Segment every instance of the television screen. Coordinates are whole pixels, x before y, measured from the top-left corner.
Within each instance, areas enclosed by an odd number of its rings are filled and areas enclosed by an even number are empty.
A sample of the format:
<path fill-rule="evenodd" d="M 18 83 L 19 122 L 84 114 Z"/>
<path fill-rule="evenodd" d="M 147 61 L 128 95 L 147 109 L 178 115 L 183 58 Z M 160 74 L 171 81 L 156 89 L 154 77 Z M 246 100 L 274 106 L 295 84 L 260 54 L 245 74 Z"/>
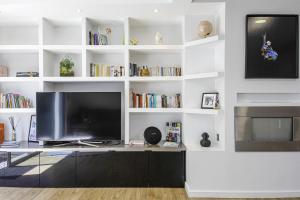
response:
<path fill-rule="evenodd" d="M 40 141 L 58 141 L 91 140 L 95 141 L 112 140 L 121 140 L 121 92 L 44 92 L 42 93 L 37 93 L 36 97 L 37 107 L 37 139 Z"/>

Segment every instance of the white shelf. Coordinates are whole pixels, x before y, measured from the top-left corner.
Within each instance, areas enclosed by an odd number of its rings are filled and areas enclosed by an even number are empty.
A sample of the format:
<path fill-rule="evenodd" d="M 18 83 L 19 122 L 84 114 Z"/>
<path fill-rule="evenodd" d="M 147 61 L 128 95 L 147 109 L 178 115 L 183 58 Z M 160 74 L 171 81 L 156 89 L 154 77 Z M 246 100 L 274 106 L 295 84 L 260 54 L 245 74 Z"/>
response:
<path fill-rule="evenodd" d="M 182 113 L 182 109 L 180 108 L 129 108 L 129 112 L 132 113 Z"/>
<path fill-rule="evenodd" d="M 34 114 L 36 113 L 36 109 L 34 108 L 0 108 L 0 114 Z"/>
<path fill-rule="evenodd" d="M 92 52 L 97 53 L 124 53 L 125 47 L 125 45 L 86 45 L 86 49 Z"/>
<path fill-rule="evenodd" d="M 159 82 L 176 81 L 181 81 L 182 79 L 182 77 L 180 76 L 154 76 L 152 77 L 131 77 L 130 76 L 129 81 L 134 82 Z"/>
<path fill-rule="evenodd" d="M 208 115 L 215 115 L 219 114 L 220 110 L 214 109 L 184 109 L 184 113 L 187 114 L 193 114 Z"/>
<path fill-rule="evenodd" d="M 200 146 L 200 142 L 199 140 L 199 144 L 185 144 L 187 150 L 191 152 L 219 152 L 224 151 L 224 149 L 219 147 L 204 147 Z"/>
<path fill-rule="evenodd" d="M 44 44 L 43 49 L 54 53 L 73 53 L 77 54 L 82 52 L 82 46 L 80 45 L 45 45 Z"/>
<path fill-rule="evenodd" d="M 37 82 L 41 80 L 39 77 L 0 77 L 0 82 Z"/>
<path fill-rule="evenodd" d="M 136 52 L 147 53 L 158 53 L 156 52 L 163 53 L 180 53 L 182 51 L 183 47 L 183 45 L 128 45 L 128 49 Z"/>
<path fill-rule="evenodd" d="M 0 53 L 38 53 L 39 51 L 39 46 L 37 45 L 0 45 Z"/>
<path fill-rule="evenodd" d="M 219 36 L 217 35 L 215 36 L 213 36 L 202 39 L 186 42 L 184 46 L 187 47 L 199 46 L 204 45 L 208 45 L 213 44 L 219 41 L 220 41 L 219 38 Z"/>
<path fill-rule="evenodd" d="M 224 74 L 221 72 L 211 72 L 207 73 L 202 73 L 196 74 L 186 75 L 182 78 L 185 80 L 201 79 L 210 78 L 217 78 L 222 76 Z"/>
<path fill-rule="evenodd" d="M 125 78 L 123 77 L 45 77 L 43 80 L 46 82 L 58 82 L 56 83 L 63 82 L 124 82 L 125 80 Z"/>

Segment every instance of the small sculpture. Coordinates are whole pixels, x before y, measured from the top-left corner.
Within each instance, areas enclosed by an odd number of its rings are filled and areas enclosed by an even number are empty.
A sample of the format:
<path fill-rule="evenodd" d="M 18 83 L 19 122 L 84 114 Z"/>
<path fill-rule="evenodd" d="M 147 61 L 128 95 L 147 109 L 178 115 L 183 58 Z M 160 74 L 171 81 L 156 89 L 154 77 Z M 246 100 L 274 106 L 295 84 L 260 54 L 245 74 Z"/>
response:
<path fill-rule="evenodd" d="M 138 45 L 138 41 L 139 42 L 136 38 L 132 38 L 131 40 L 130 38 L 130 45 Z"/>
<path fill-rule="evenodd" d="M 155 44 L 158 45 L 162 45 L 163 43 L 163 39 L 162 35 L 158 32 L 156 32 L 155 39 Z"/>
<path fill-rule="evenodd" d="M 200 136 L 202 136 L 202 140 L 200 141 L 200 145 L 203 147 L 210 147 L 211 145 L 211 141 L 207 138 L 209 138 L 209 134 L 205 132 Z"/>
<path fill-rule="evenodd" d="M 213 26 L 211 22 L 209 21 L 208 21 L 204 20 L 206 21 L 202 21 L 199 23 L 198 30 L 198 34 L 201 38 L 205 38 L 209 36 L 210 36 L 213 31 Z"/>
<path fill-rule="evenodd" d="M 111 39 L 111 35 L 112 31 L 111 28 L 106 28 L 105 30 L 107 37 L 107 41 L 108 45 L 111 45 L 112 43 Z"/>

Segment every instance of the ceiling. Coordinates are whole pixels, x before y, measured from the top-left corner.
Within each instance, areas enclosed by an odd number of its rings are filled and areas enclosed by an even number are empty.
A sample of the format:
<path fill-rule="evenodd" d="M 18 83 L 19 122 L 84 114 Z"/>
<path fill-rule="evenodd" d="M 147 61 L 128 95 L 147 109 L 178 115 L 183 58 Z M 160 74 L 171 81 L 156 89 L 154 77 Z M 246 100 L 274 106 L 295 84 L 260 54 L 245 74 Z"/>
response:
<path fill-rule="evenodd" d="M 0 24 L 10 24 L 14 22 L 22 23 L 31 23 L 38 20 L 42 17 L 51 18 L 68 19 L 84 17 L 117 19 L 129 16 L 141 19 L 147 19 L 170 20 L 188 14 L 202 14 L 204 15 L 217 13 L 223 3 L 214 2 L 212 3 L 203 2 L 203 0 L 198 0 L 196 4 L 191 0 L 0 0 Z"/>

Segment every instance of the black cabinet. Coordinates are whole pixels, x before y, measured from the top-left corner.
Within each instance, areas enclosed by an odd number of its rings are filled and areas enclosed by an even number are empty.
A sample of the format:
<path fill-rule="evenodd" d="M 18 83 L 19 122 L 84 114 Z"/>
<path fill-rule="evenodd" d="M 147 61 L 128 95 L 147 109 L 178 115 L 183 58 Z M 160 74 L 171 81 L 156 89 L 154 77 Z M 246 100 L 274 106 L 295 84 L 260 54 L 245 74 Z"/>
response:
<path fill-rule="evenodd" d="M 76 173 L 77 177 L 77 186 L 80 187 L 112 187 L 113 185 L 113 181 L 112 177 L 113 171 L 113 163 L 114 161 L 113 156 L 113 152 L 77 152 L 77 159 L 76 163 L 77 169 Z"/>
<path fill-rule="evenodd" d="M 151 152 L 149 155 L 149 186 L 152 187 L 184 187 L 185 177 L 185 152 Z"/>
<path fill-rule="evenodd" d="M 62 151 L 58 152 L 22 152 L 18 153 L 0 152 L 0 186 L 21 187 L 150 187 L 184 187 L 185 177 L 185 152 L 163 152 L 141 151 L 119 151 L 77 152 Z"/>
<path fill-rule="evenodd" d="M 40 186 L 43 187 L 75 187 L 76 185 L 76 153 L 74 152 L 70 152 L 65 151 L 61 152 L 44 152 L 40 154 Z"/>
<path fill-rule="evenodd" d="M 5 152 L 1 152 L 0 155 L 1 164 L 0 169 L 0 185 L 8 187 L 39 187 L 39 152 L 19 152 L 15 153 Z"/>
<path fill-rule="evenodd" d="M 113 184 L 114 187 L 147 187 L 148 185 L 148 156 L 147 152 L 114 152 L 113 156 L 114 160 L 113 167 L 113 172 L 112 176 Z"/>

